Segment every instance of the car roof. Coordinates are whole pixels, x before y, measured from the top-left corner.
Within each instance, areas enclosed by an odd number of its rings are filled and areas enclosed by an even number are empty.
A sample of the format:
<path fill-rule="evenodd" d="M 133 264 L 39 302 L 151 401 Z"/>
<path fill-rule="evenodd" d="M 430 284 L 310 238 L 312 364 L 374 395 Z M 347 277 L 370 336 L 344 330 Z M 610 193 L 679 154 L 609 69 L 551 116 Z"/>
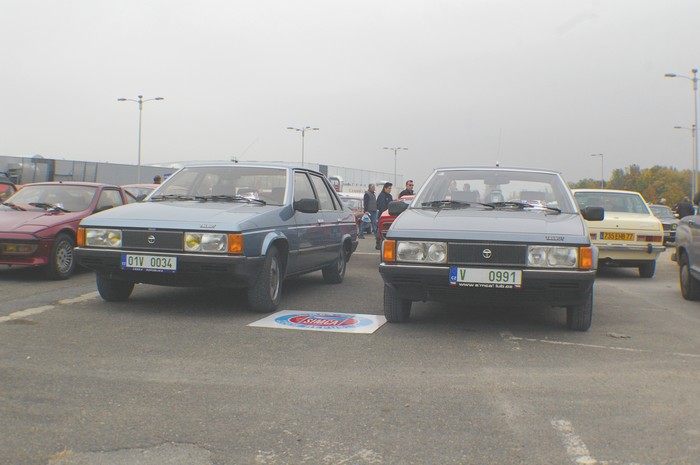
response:
<path fill-rule="evenodd" d="M 200 163 L 189 163 L 183 166 L 183 168 L 208 167 L 234 167 L 257 168 L 269 168 L 291 170 L 303 170 L 319 174 L 323 174 L 318 171 L 306 167 L 271 163 L 248 163 L 226 162 L 202 162 Z"/>
<path fill-rule="evenodd" d="M 46 182 L 40 182 L 28 183 L 23 186 L 24 189 L 29 186 L 40 185 L 64 185 L 75 186 L 98 187 L 108 187 L 119 188 L 119 186 L 111 184 L 103 183 L 92 182 L 80 181 L 48 181 Z"/>
<path fill-rule="evenodd" d="M 448 171 L 481 170 L 506 171 L 513 171 L 530 172 L 539 173 L 556 174 L 560 174 L 560 172 L 552 170 L 541 169 L 531 168 L 513 167 L 491 166 L 452 166 L 448 167 L 443 167 L 435 168 L 435 171 Z"/>
<path fill-rule="evenodd" d="M 594 192 L 592 193 L 599 192 L 611 193 L 632 194 L 636 194 L 641 196 L 641 194 L 637 191 L 625 190 L 603 189 L 586 188 L 582 189 L 572 189 L 573 192 Z"/>

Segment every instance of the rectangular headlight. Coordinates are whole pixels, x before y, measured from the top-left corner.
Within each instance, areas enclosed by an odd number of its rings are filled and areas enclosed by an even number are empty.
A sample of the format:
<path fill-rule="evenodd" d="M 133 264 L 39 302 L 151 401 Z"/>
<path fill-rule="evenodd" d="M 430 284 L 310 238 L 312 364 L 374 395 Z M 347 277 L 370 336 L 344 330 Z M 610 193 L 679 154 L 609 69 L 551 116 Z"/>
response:
<path fill-rule="evenodd" d="M 0 243 L 0 254 L 7 255 L 28 255 L 32 254 L 36 251 L 38 247 L 38 243 L 20 243 L 9 242 L 5 243 Z"/>
<path fill-rule="evenodd" d="M 428 263 L 434 264 L 447 263 L 447 242 L 422 241 L 396 241 L 396 261 Z"/>
<path fill-rule="evenodd" d="M 548 246 L 528 246 L 527 266 L 534 267 L 569 268 L 575 268 L 578 264 L 578 247 Z"/>
<path fill-rule="evenodd" d="M 190 232 L 186 232 L 184 236 L 184 250 L 187 252 L 222 253 L 226 253 L 228 250 L 227 234 L 213 233 Z"/>
<path fill-rule="evenodd" d="M 117 229 L 105 229 L 85 228 L 85 245 L 89 247 L 101 247 L 118 248 L 122 246 L 122 231 Z"/>

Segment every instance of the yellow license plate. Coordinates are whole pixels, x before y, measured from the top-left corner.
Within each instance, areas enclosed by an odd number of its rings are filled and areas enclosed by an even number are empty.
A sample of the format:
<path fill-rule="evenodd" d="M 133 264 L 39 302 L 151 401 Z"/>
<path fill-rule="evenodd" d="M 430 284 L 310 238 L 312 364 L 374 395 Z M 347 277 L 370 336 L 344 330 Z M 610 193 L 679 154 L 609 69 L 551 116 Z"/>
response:
<path fill-rule="evenodd" d="M 601 239 L 606 240 L 613 240 L 634 241 L 634 233 L 605 232 L 601 232 Z"/>

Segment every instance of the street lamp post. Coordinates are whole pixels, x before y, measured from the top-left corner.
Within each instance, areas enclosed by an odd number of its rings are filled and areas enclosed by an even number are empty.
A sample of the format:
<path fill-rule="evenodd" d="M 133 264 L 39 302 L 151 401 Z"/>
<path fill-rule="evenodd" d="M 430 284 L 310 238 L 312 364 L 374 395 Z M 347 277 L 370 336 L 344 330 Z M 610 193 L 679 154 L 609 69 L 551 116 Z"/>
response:
<path fill-rule="evenodd" d="M 138 103 L 139 109 L 138 136 L 138 146 L 137 169 L 137 182 L 140 183 L 141 181 L 141 150 L 142 128 L 142 117 L 143 103 L 150 101 L 164 100 L 164 98 L 160 97 L 153 98 L 144 100 L 142 95 L 139 95 L 137 99 L 118 98 L 117 101 L 129 101 Z"/>
<path fill-rule="evenodd" d="M 681 126 L 674 126 L 674 129 L 680 129 L 689 130 L 691 133 L 691 138 L 692 142 L 691 149 L 691 155 L 692 159 L 695 159 L 695 139 L 696 137 L 695 126 L 694 124 L 692 128 Z M 695 179 L 695 172 L 691 176 L 691 195 L 694 191 L 697 186 L 697 182 L 694 186 L 693 182 Z"/>
<path fill-rule="evenodd" d="M 665 77 L 676 78 L 676 77 L 686 79 L 692 82 L 694 105 L 694 123 L 692 127 L 693 143 L 693 151 L 692 170 L 693 172 L 691 186 L 692 191 L 690 198 L 692 199 L 695 195 L 697 191 L 698 152 L 698 139 L 697 135 L 698 123 L 698 103 L 697 94 L 698 84 L 697 69 L 691 69 L 692 77 L 670 73 L 665 74 Z"/>
<path fill-rule="evenodd" d="M 312 131 L 316 131 L 320 129 L 316 127 L 316 128 L 308 126 L 306 126 L 299 128 L 291 127 L 287 127 L 288 130 L 293 130 L 301 133 L 302 140 L 301 151 L 301 165 L 303 168 L 304 164 L 304 141 L 305 133 L 307 130 Z"/>
<path fill-rule="evenodd" d="M 408 148 L 398 147 L 383 147 L 383 149 L 388 150 L 392 150 L 394 153 L 394 187 L 395 185 L 397 189 L 398 188 L 397 179 L 397 154 L 398 150 L 408 150 Z"/>
<path fill-rule="evenodd" d="M 601 175 L 600 188 L 603 189 L 604 187 L 604 154 L 600 153 L 598 154 L 591 154 L 592 158 L 593 157 L 599 156 L 601 160 Z"/>

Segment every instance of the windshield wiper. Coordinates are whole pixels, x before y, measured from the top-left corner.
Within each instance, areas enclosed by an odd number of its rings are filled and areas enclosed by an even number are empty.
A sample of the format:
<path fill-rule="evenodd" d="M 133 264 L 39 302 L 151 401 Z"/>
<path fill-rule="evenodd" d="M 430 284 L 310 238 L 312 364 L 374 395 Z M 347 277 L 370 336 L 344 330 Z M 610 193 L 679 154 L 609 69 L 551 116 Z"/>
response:
<path fill-rule="evenodd" d="M 551 207 L 543 205 L 536 205 L 524 202 L 503 201 L 505 202 L 493 202 L 488 204 L 495 208 L 514 207 L 523 210 L 527 208 L 534 209 L 540 209 L 552 211 L 559 213 L 561 213 L 561 209 L 555 207 Z"/>
<path fill-rule="evenodd" d="M 14 204 L 15 203 L 7 202 L 2 202 L 2 205 L 4 205 L 16 210 L 21 211 L 25 211 L 27 210 L 22 207 Z"/>
<path fill-rule="evenodd" d="M 196 196 L 194 200 L 205 201 L 234 201 L 232 202 L 241 201 L 246 201 L 247 203 L 256 202 L 261 204 L 266 205 L 266 202 L 262 200 L 243 196 L 239 195 L 208 195 L 204 196 Z"/>
<path fill-rule="evenodd" d="M 180 201 L 195 200 L 196 198 L 192 196 L 188 196 L 180 194 L 163 194 L 152 196 L 149 200 L 153 201 L 166 200 L 173 200 Z"/>
<path fill-rule="evenodd" d="M 69 212 L 70 211 L 58 205 L 54 204 L 47 203 L 41 202 L 30 202 L 29 205 L 40 208 L 42 208 L 47 211 L 52 210 L 57 210 L 65 212 Z"/>
<path fill-rule="evenodd" d="M 472 205 L 476 205 L 485 207 L 493 209 L 495 208 L 492 204 L 488 204 L 477 202 L 468 202 L 452 200 L 435 200 L 433 201 L 425 202 L 421 203 L 421 207 L 433 208 L 456 207 L 471 207 Z"/>

